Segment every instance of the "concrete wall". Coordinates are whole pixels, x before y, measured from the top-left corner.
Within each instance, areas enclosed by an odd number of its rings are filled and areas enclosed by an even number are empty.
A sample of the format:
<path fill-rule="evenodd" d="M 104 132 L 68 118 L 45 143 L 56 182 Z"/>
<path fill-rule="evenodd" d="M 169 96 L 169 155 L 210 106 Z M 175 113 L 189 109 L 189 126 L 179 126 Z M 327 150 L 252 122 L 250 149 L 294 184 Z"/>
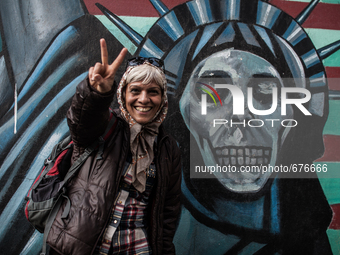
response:
<path fill-rule="evenodd" d="M 338 41 L 340 37 L 339 4 L 334 0 L 316 2 L 275 0 L 263 1 L 222 0 L 172 1 L 122 0 L 110 1 L 74 0 L 70 1 L 2 0 L 0 4 L 1 25 L 0 68 L 0 254 L 38 254 L 41 248 L 42 236 L 27 221 L 24 214 L 25 196 L 54 144 L 68 134 L 65 115 L 76 86 L 87 74 L 88 67 L 100 60 L 99 38 L 106 38 L 110 57 L 114 58 L 123 46 L 129 49 L 129 56 L 152 56 L 164 59 L 168 84 L 169 112 L 165 125 L 177 140 L 183 153 L 182 212 L 174 242 L 178 254 L 280 254 L 313 254 L 340 253 L 340 213 L 339 176 L 340 121 L 338 111 L 340 104 L 340 54 Z M 264 116 L 245 106 L 244 114 L 233 114 L 230 109 L 236 108 L 231 95 L 226 89 L 211 90 L 206 84 L 217 81 L 235 85 L 247 96 L 247 87 L 253 87 L 253 107 L 262 111 L 271 108 L 272 97 L 268 95 L 268 88 L 298 87 L 310 92 L 311 98 L 302 106 L 312 115 L 306 116 L 298 106 L 288 105 L 286 116 L 281 114 L 281 93 L 278 94 L 278 107 L 269 115 Z M 268 162 L 292 173 L 240 173 L 241 166 L 255 166 L 260 168 Z M 223 165 L 234 167 L 239 173 L 195 172 L 196 167 Z M 202 94 L 207 97 L 207 116 L 201 113 Z M 214 119 L 228 120 L 227 124 L 214 128 L 211 124 Z M 311 165 L 314 161 L 317 170 L 311 174 Z M 122 74 L 122 68 L 117 75 L 117 82 Z"/>

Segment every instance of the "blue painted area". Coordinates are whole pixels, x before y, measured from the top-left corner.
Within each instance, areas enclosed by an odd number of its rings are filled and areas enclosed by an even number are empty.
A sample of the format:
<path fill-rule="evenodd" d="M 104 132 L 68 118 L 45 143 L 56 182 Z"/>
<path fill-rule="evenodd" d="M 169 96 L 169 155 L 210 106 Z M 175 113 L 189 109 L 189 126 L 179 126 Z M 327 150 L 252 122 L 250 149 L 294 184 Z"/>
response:
<path fill-rule="evenodd" d="M 258 43 L 253 34 L 249 28 L 247 24 L 241 23 L 237 23 L 238 27 L 239 27 L 242 34 L 246 42 L 251 45 L 255 46 L 260 47 L 259 43 Z"/>
<path fill-rule="evenodd" d="M 25 255 L 38 254 L 41 252 L 43 240 L 43 233 L 40 233 L 36 230 L 24 248 L 20 254 L 21 255 Z"/>
<path fill-rule="evenodd" d="M 340 49 L 340 40 L 336 40 L 338 41 L 332 43 L 329 45 L 327 45 L 320 49 L 318 49 L 318 53 L 319 53 L 321 59 L 325 59 L 326 58 Z"/>
<path fill-rule="evenodd" d="M 325 73 L 323 72 L 319 72 L 321 73 L 318 73 L 314 75 L 309 78 L 310 80 L 310 86 L 313 87 L 322 87 L 326 85 L 326 80 Z"/>
<path fill-rule="evenodd" d="M 192 59 L 194 59 L 201 50 L 211 38 L 216 31 L 223 23 L 224 22 L 219 22 L 205 27 L 203 33 L 203 34 L 199 43 L 196 48 L 195 52 L 193 55 Z"/>
<path fill-rule="evenodd" d="M 247 228 L 255 230 L 263 230 L 264 204 L 264 197 L 261 197 L 257 200 L 249 202 L 246 201 L 242 202 L 220 199 L 214 199 L 214 212 L 208 210 L 198 202 L 194 195 L 190 192 L 185 183 L 182 179 L 182 193 L 190 202 L 194 208 L 207 218 L 209 218 L 212 220 L 222 222 L 229 223 L 236 226 L 241 227 Z"/>
<path fill-rule="evenodd" d="M 6 50 L 8 54 L 10 63 L 12 66 L 13 76 L 20 91 L 24 84 L 47 47 L 64 28 L 73 21 L 81 17 L 85 14 L 80 0 L 62 0 L 58 1 L 50 0 L 41 1 L 31 0 L 12 0 L 10 1 L 0 1 L 0 10 L 2 22 L 3 36 L 4 44 L 6 41 Z"/>
<path fill-rule="evenodd" d="M 285 33 L 284 32 L 283 38 L 284 38 L 288 41 L 294 46 L 307 37 L 306 33 L 303 31 L 298 23 L 294 21 L 293 20 Z"/>
<path fill-rule="evenodd" d="M 315 50 L 313 49 L 301 56 L 301 57 L 303 60 L 307 68 L 309 68 L 321 62 L 320 61 L 320 60 Z"/>
<path fill-rule="evenodd" d="M 210 211 L 208 210 L 200 204 L 187 187 L 183 178 L 182 177 L 181 190 L 183 195 L 189 200 L 191 204 L 203 214 L 207 217 L 213 220 L 218 220 L 218 216 Z"/>
<path fill-rule="evenodd" d="M 74 55 L 66 61 L 59 67 L 53 73 L 40 87 L 29 99 L 18 111 L 17 118 L 17 130 L 20 130 L 27 120 L 30 118 L 36 107 L 47 94 L 60 80 L 66 73 L 70 72 L 79 59 L 81 55 Z M 2 141 L 0 145 L 0 152 L 2 152 L 9 142 L 14 138 L 15 134 L 13 133 L 14 127 L 14 116 L 5 123 L 5 124 L 0 127 L 0 132 L 2 135 Z M 62 96 L 61 101 L 63 101 L 67 98 L 63 97 Z M 54 108 L 56 111 L 58 108 L 58 104 Z M 68 99 L 73 95 L 69 95 Z M 74 87 L 78 84 L 75 84 L 74 86 Z M 55 98 L 53 101 L 55 102 Z M 0 173 L 1 176 L 1 170 Z"/>
<path fill-rule="evenodd" d="M 235 36 L 235 32 L 230 22 L 227 27 L 225 29 L 216 40 L 214 43 L 214 44 L 219 45 L 223 43 L 230 42 L 232 42 L 234 40 Z"/>
<path fill-rule="evenodd" d="M 227 0 L 226 2 L 226 6 L 227 8 L 225 14 L 226 12 L 226 17 L 225 15 L 226 20 L 239 20 L 240 16 L 240 0 Z"/>
<path fill-rule="evenodd" d="M 164 54 L 164 52 L 160 49 L 149 39 L 147 39 L 144 46 L 140 52 L 140 54 L 139 55 L 143 57 L 151 57 L 162 58 L 162 57 Z"/>
<path fill-rule="evenodd" d="M 22 98 L 31 88 L 32 86 L 36 84 L 37 80 L 40 78 L 47 66 L 51 66 L 51 65 L 62 53 L 65 48 L 76 38 L 77 34 L 77 30 L 72 26 L 67 28 L 54 40 L 52 45 L 48 49 L 30 77 L 23 88 L 18 96 L 18 103 Z"/>
<path fill-rule="evenodd" d="M 276 56 L 275 51 L 273 47 L 273 45 L 268 35 L 268 34 L 264 28 L 258 26 L 254 26 L 256 30 L 259 34 L 263 40 L 267 45 L 273 54 L 275 56 Z"/>
<path fill-rule="evenodd" d="M 275 35 L 274 37 L 279 45 L 283 53 L 285 60 L 288 65 L 293 77 L 296 84 L 301 84 L 298 86 L 305 86 L 301 79 L 301 77 L 305 77 L 305 71 L 303 70 L 303 66 L 300 59 L 299 59 L 297 55 L 292 53 L 292 48 L 287 41 L 286 41 L 280 37 Z"/>
<path fill-rule="evenodd" d="M 50 119 L 63 104 L 72 97 L 75 92 L 75 88 L 77 84 L 86 77 L 87 73 L 85 73 L 79 76 L 68 85 L 56 96 L 53 99 L 33 122 L 25 131 L 22 136 L 18 139 L 15 145 L 14 145 L 1 166 L 0 171 L 0 180 L 3 176 L 9 169 L 11 170 L 11 174 L 6 183 L 5 187 L 2 187 L 0 194 L 0 200 L 6 192 L 12 182 L 18 168 L 14 169 L 11 168 L 12 164 L 16 161 L 17 162 L 20 155 L 23 160 L 26 152 L 28 154 L 30 146 L 34 146 L 37 141 L 36 140 L 37 134 L 41 132 L 42 128 L 45 127 Z M 23 149 L 26 148 L 26 150 Z"/>
<path fill-rule="evenodd" d="M 10 82 L 6 66 L 4 54 L 0 57 L 0 104 L 2 108 L 0 108 L 0 116 L 1 116 L 5 113 L 6 109 L 10 106 L 14 99 L 14 90 Z"/>
<path fill-rule="evenodd" d="M 198 29 L 196 31 L 187 36 L 175 46 L 165 59 L 164 61 L 167 70 L 177 75 L 176 79 L 171 77 L 172 78 L 169 79 L 174 81 L 176 85 L 175 84 L 174 88 L 177 89 L 181 80 L 184 70 L 184 66 L 191 46 L 198 33 Z"/>
<path fill-rule="evenodd" d="M 237 226 L 251 229 L 256 230 L 263 230 L 264 204 L 264 197 L 260 197 L 259 199 L 254 201 L 248 202 L 246 201 L 240 202 L 229 200 L 215 200 L 214 202 L 216 205 L 214 209 L 218 215 L 220 221 L 229 222 L 229 223 Z"/>
<path fill-rule="evenodd" d="M 47 140 L 34 161 L 30 167 L 25 178 L 19 187 L 13 195 L 2 212 L 0 218 L 0 243 L 3 239 L 7 233 L 11 231 L 11 227 L 13 223 L 17 217 L 23 217 L 23 213 L 20 209 L 22 204 L 25 203 L 24 197 L 25 198 L 29 190 L 35 179 L 41 170 L 43 165 L 44 160 L 50 153 L 54 145 L 62 139 L 68 131 L 68 127 L 65 119 L 52 133 L 52 134 Z M 29 132 L 30 134 L 33 132 Z"/>
<path fill-rule="evenodd" d="M 191 1 L 187 3 L 187 5 L 192 14 L 193 17 L 197 26 L 204 24 L 213 22 L 214 21 L 212 17 L 211 9 L 209 3 L 209 1 L 199 0 L 197 1 Z"/>
<path fill-rule="evenodd" d="M 165 15 L 169 10 L 161 1 L 155 0 L 150 0 L 150 1 L 154 7 L 159 13 L 161 15 Z"/>
<path fill-rule="evenodd" d="M 175 41 L 184 34 L 184 31 L 177 18 L 174 12 L 172 12 L 170 13 L 162 18 L 161 18 L 157 24 Z"/>
<path fill-rule="evenodd" d="M 273 182 L 271 189 L 271 232 L 275 234 L 279 233 L 280 231 L 280 211 L 279 196 L 278 183 L 278 179 L 275 179 Z"/>
<path fill-rule="evenodd" d="M 278 18 L 281 12 L 282 11 L 273 6 L 264 2 L 260 1 L 258 3 L 258 10 L 256 24 L 269 28 L 270 30 Z"/>

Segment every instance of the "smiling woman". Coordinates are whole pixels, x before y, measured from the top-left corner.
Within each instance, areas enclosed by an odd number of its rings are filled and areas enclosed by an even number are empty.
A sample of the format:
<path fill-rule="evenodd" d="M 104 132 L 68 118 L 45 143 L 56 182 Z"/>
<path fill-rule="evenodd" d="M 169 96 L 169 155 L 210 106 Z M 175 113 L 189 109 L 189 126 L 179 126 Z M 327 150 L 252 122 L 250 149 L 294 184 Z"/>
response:
<path fill-rule="evenodd" d="M 91 154 L 77 174 L 67 186 L 67 195 L 72 203 L 67 218 L 60 216 L 65 205 L 62 206 L 51 228 L 47 241 L 51 248 L 51 254 L 175 254 L 175 248 L 172 242 L 180 209 L 181 166 L 180 151 L 174 139 L 166 133 L 162 126 L 168 108 L 166 82 L 161 60 L 153 58 L 144 59 L 139 57 L 129 60 L 126 70 L 117 88 L 117 97 L 120 107 L 112 112 L 108 109 L 116 92 L 114 80 L 116 71 L 123 61 L 126 53 L 124 48 L 113 63 L 109 65 L 106 43 L 102 38 L 101 43 L 102 63 L 97 63 L 89 69 L 89 77 L 79 84 L 67 115 L 70 131 L 74 144 L 72 162 L 81 157 L 82 152 L 108 128 L 110 123 L 114 122 L 105 141 L 101 155 Z"/>
<path fill-rule="evenodd" d="M 129 83 L 126 89 L 126 106 L 127 110 L 130 114 L 138 123 L 145 124 L 149 122 L 153 119 L 160 107 L 162 98 L 161 94 L 161 90 L 159 86 L 153 82 L 147 85 L 143 85 L 142 82 L 132 82 L 134 83 Z"/>
<path fill-rule="evenodd" d="M 140 124 L 145 124 L 153 120 L 157 116 L 162 103 L 164 106 L 164 103 L 166 94 L 164 93 L 165 83 L 164 85 L 165 78 L 162 74 L 162 71 L 151 64 L 144 64 L 129 68 L 126 78 L 126 81 L 122 83 L 118 89 L 118 93 L 122 92 L 121 102 L 133 119 Z"/>

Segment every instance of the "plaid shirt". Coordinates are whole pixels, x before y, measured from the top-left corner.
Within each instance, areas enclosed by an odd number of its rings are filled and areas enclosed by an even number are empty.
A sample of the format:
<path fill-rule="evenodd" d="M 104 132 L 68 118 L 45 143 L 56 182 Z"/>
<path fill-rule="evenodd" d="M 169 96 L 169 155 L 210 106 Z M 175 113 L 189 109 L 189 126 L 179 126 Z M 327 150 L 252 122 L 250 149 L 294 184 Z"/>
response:
<path fill-rule="evenodd" d="M 155 182 L 156 173 L 154 164 L 152 164 L 146 172 L 147 176 L 146 186 L 146 190 L 142 193 L 139 192 L 131 185 L 132 179 L 130 172 L 132 169 L 130 162 L 125 166 L 128 168 L 122 182 L 120 191 L 115 202 L 115 205 L 111 214 L 109 223 L 104 233 L 101 244 L 97 246 L 94 254 L 106 255 L 107 254 L 124 254 L 128 255 L 133 254 L 152 254 L 152 252 L 148 242 L 146 230 L 147 222 L 146 223 L 147 213 L 147 209 L 149 202 L 150 193 Z"/>

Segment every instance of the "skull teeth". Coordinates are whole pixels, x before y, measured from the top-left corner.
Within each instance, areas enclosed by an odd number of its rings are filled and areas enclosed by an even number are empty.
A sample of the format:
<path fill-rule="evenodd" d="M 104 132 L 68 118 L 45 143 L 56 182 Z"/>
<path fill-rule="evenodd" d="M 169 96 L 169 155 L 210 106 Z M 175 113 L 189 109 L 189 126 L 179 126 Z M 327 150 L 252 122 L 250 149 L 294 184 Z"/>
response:
<path fill-rule="evenodd" d="M 255 147 L 244 147 L 240 148 L 240 147 L 231 148 L 219 148 L 215 150 L 215 154 L 218 161 L 220 165 L 233 165 L 237 166 L 250 165 L 250 166 L 254 165 L 269 164 L 271 156 L 271 148 L 267 147 L 259 148 L 260 147 L 253 148 Z"/>

